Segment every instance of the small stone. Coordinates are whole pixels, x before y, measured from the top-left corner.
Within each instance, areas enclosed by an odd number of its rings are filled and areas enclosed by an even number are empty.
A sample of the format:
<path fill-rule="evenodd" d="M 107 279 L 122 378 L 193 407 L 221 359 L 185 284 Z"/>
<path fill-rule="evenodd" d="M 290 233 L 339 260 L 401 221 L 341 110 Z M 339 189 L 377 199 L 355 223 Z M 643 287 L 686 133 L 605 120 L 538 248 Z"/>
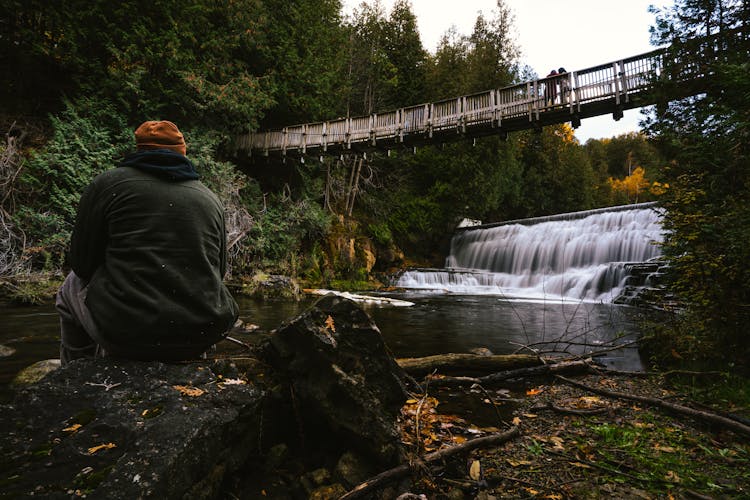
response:
<path fill-rule="evenodd" d="M 323 468 L 319 468 L 309 473 L 308 475 L 314 484 L 318 486 L 321 486 L 330 482 L 331 478 L 330 470 Z"/>
<path fill-rule="evenodd" d="M 25 368 L 16 375 L 12 382 L 12 385 L 17 386 L 25 386 L 35 384 L 43 378 L 49 373 L 56 370 L 60 367 L 60 359 L 48 359 L 46 360 L 39 361 Z"/>
<path fill-rule="evenodd" d="M 284 465 L 284 463 L 287 459 L 289 454 L 288 446 L 284 443 L 274 445 L 267 453 L 264 463 L 265 470 L 269 472 L 277 469 Z"/>
<path fill-rule="evenodd" d="M 347 486 L 351 488 L 363 482 L 375 474 L 374 470 L 367 461 L 360 456 L 352 452 L 348 451 L 341 456 L 335 468 L 334 475 Z"/>
<path fill-rule="evenodd" d="M 16 351 L 14 348 L 4 345 L 0 345 L 0 358 L 3 358 L 12 356 Z"/>

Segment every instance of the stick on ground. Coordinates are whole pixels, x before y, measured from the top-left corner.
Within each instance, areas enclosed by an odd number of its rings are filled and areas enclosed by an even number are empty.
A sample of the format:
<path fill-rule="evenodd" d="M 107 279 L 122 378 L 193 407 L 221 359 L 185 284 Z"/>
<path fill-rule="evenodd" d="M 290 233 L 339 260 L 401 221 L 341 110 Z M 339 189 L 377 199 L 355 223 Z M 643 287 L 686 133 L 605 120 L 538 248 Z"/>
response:
<path fill-rule="evenodd" d="M 513 427 L 507 431 L 477 438 L 459 445 L 447 448 L 430 453 L 421 458 L 421 462 L 426 463 L 447 458 L 456 454 L 463 453 L 479 448 L 498 445 L 513 439 L 519 435 L 519 428 Z M 346 494 L 342 496 L 339 500 L 350 500 L 358 498 L 387 483 L 407 475 L 411 470 L 410 464 L 402 464 L 377 475 L 358 485 Z"/>
<path fill-rule="evenodd" d="M 569 384 L 594 393 L 610 397 L 640 402 L 646 404 L 659 407 L 677 413 L 690 416 L 706 422 L 719 425 L 741 435 L 750 436 L 750 427 L 734 420 L 712 413 L 668 402 L 661 399 L 627 394 L 591 387 L 557 374 L 557 378 Z"/>

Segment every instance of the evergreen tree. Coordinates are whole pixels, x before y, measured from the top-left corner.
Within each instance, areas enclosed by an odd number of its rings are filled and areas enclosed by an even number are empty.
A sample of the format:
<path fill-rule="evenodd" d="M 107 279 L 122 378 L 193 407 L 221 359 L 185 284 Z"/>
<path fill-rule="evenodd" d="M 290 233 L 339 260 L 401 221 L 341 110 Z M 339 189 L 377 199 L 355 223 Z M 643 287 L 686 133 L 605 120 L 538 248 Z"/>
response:
<path fill-rule="evenodd" d="M 650 121 L 649 128 L 667 157 L 676 159 L 664 170 L 670 184 L 664 200 L 666 238 L 664 250 L 670 261 L 672 288 L 687 304 L 685 333 L 661 337 L 660 342 L 679 352 L 684 359 L 707 359 L 744 365 L 746 369 L 750 343 L 747 338 L 747 325 L 750 321 L 750 245 L 750 160 L 750 83 L 747 77 L 750 67 L 749 9 L 746 0 L 678 0 L 671 9 L 659 12 L 653 34 L 655 43 L 674 42 L 680 64 L 700 65 L 709 75 L 702 94 L 672 102 Z M 690 41 L 695 36 L 703 37 L 703 41 Z"/>
<path fill-rule="evenodd" d="M 425 102 L 426 64 L 427 53 L 424 49 L 421 41 L 417 25 L 416 17 L 411 10 L 411 6 L 408 0 L 397 0 L 392 9 L 385 27 L 385 34 L 384 49 L 391 64 L 396 72 L 396 78 L 390 99 L 388 99 L 387 106 L 391 109 L 419 104 Z"/>
<path fill-rule="evenodd" d="M 277 128 L 298 123 L 306 123 L 334 118 L 346 112 L 345 108 L 341 101 L 340 94 L 344 82 L 347 33 L 342 25 L 340 0 L 262 0 L 265 20 L 264 41 L 259 51 L 262 55 L 256 73 L 271 76 L 274 83 L 273 96 L 276 103 L 263 121 L 263 128 Z"/>
<path fill-rule="evenodd" d="M 110 101 L 134 124 L 147 118 L 168 117 L 185 127 L 200 124 L 223 130 L 233 131 L 254 127 L 270 103 L 271 80 L 251 71 L 252 62 L 257 59 L 257 44 L 263 41 L 259 35 L 265 28 L 259 0 L 188 0 L 184 1 L 168 0 L 110 2 L 103 0 L 41 0 L 3 2 L 0 7 L 0 69 L 8 78 L 8 84 L 1 87 L 0 102 L 9 109 L 25 113 L 44 113 L 62 108 L 63 97 L 75 98 L 84 95 Z"/>

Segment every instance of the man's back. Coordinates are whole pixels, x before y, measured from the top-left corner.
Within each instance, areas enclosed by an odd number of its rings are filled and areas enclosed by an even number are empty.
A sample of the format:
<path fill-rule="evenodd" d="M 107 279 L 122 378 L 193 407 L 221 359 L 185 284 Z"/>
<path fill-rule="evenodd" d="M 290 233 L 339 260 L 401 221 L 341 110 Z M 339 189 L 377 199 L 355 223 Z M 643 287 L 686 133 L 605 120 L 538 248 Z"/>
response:
<path fill-rule="evenodd" d="M 231 327 L 237 316 L 237 306 L 222 282 L 225 266 L 225 234 L 223 209 L 217 197 L 198 180 L 178 179 L 132 166 L 122 166 L 99 175 L 82 196 L 71 246 L 71 264 L 75 273 L 88 283 L 86 303 L 103 340 L 126 350 L 127 357 L 139 357 L 145 351 L 178 349 L 186 344 L 207 347 L 219 340 Z M 158 152 L 150 152 L 149 157 L 158 156 Z"/>

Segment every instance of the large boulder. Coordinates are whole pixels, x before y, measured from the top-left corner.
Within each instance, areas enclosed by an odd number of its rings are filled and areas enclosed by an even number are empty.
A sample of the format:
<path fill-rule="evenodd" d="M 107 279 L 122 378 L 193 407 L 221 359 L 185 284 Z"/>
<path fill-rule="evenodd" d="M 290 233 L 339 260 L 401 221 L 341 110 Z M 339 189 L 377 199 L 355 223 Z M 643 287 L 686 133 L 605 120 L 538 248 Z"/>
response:
<path fill-rule="evenodd" d="M 399 434 L 396 423 L 399 412 L 407 397 L 405 382 L 408 378 L 389 352 L 377 327 L 366 313 L 351 300 L 330 294 L 320 299 L 314 306 L 273 332 L 263 354 L 264 358 L 291 387 L 297 414 L 308 434 L 332 436 L 344 446 L 352 447 L 384 464 L 394 464 L 400 459 Z"/>
<path fill-rule="evenodd" d="M 0 469 L 0 483 L 5 494 L 14 497 L 68 498 L 83 494 L 95 498 L 131 499 L 138 498 L 215 498 L 224 478 L 245 463 L 249 455 L 258 452 L 262 391 L 251 382 L 221 375 L 222 363 L 200 362 L 181 365 L 96 359 L 76 361 L 51 373 L 35 385 L 20 390 L 12 404 L 0 406 L 0 420 L 5 426 L 0 438 L 3 460 Z"/>
<path fill-rule="evenodd" d="M 220 359 L 171 364 L 103 359 L 78 360 L 51 372 L 33 385 L 19 386 L 12 404 L 0 405 L 0 421 L 5 425 L 0 437 L 0 496 L 62 498 L 85 495 L 89 498 L 133 499 L 138 498 L 224 498 L 229 490 L 243 495 L 257 486 L 253 481 L 259 471 L 266 475 L 286 470 L 292 458 L 274 460 L 272 451 L 288 447 L 276 443 L 302 444 L 301 453 L 323 450 L 316 445 L 328 443 L 333 461 L 323 456 L 320 463 L 333 463 L 345 451 L 357 452 L 365 466 L 396 463 L 400 457 L 397 417 L 406 397 L 404 380 L 408 379 L 388 351 L 378 329 L 366 313 L 350 300 L 330 295 L 319 300 L 312 308 L 269 334 L 236 328 L 231 336 L 241 342 L 221 342 L 213 355 Z"/>

